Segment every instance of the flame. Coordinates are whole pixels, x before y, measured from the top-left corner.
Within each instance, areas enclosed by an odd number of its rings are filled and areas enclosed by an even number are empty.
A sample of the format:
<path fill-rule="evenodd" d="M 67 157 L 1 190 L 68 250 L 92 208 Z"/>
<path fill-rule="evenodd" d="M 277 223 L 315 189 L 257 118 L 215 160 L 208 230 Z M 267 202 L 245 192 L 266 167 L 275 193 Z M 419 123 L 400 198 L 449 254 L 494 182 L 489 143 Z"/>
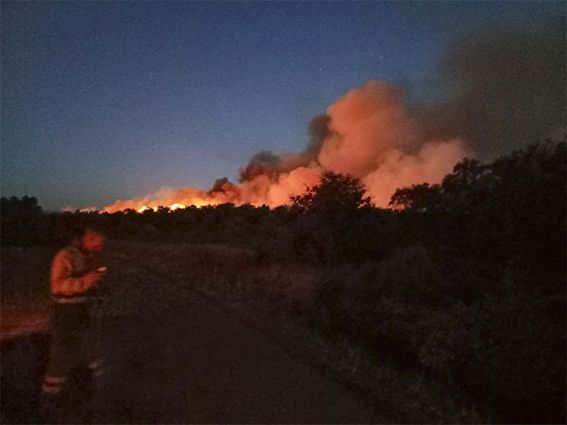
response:
<path fill-rule="evenodd" d="M 438 183 L 467 153 L 462 140 L 426 136 L 417 119 L 405 104 L 401 88 L 384 82 L 372 81 L 350 91 L 327 109 L 328 127 L 318 146 L 299 154 L 275 155 L 263 155 L 268 160 L 249 171 L 239 186 L 224 179 L 217 181 L 211 191 L 207 192 L 191 187 L 163 190 L 142 198 L 116 202 L 103 209 L 110 213 L 130 208 L 142 212 L 148 209 L 156 210 L 160 206 L 169 206 L 170 210 L 195 206 L 215 205 L 229 202 L 238 205 L 247 203 L 257 206 L 266 205 L 273 207 L 288 204 L 291 196 L 304 192 L 307 187 L 317 183 L 322 172 L 327 170 L 350 174 L 360 179 L 366 186 L 375 204 L 380 207 L 387 207 L 391 196 L 397 188 L 422 182 Z"/>
<path fill-rule="evenodd" d="M 163 205 L 159 205 L 151 206 L 144 205 L 140 207 L 135 210 L 139 213 L 142 213 L 149 210 L 155 211 L 160 207 Z M 186 208 L 186 205 L 179 203 L 176 202 L 168 206 L 169 210 L 173 211 L 177 209 L 182 209 Z"/>
<path fill-rule="evenodd" d="M 133 209 L 140 213 L 149 210 L 157 211 L 159 207 L 166 207 L 172 211 L 186 208 L 190 206 L 202 207 L 208 205 L 215 205 L 221 202 L 206 193 L 195 188 L 183 188 L 181 189 L 163 189 L 157 192 L 138 199 L 126 200 L 119 200 L 104 208 L 103 212 L 112 213 L 129 209 Z"/>
<path fill-rule="evenodd" d="M 169 206 L 170 210 L 183 209 L 187 207 L 184 204 L 175 202 L 177 203 L 174 203 Z"/>

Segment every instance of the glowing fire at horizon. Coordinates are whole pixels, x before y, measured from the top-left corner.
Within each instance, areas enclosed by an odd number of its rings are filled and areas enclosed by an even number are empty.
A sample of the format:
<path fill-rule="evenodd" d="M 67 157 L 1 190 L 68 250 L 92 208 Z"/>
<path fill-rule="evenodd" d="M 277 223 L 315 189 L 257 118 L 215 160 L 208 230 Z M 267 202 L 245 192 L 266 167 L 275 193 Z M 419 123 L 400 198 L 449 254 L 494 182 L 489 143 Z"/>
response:
<path fill-rule="evenodd" d="M 165 205 L 153 203 L 152 206 L 144 205 L 140 207 L 135 209 L 137 212 L 142 213 L 149 210 L 156 211 L 161 207 L 165 207 L 172 211 L 179 209 L 184 209 L 190 206 L 203 207 L 201 206 L 212 205 L 214 204 L 198 199 L 196 199 L 187 205 L 181 203 L 175 202 L 170 205 Z M 108 207 L 103 210 L 109 212 L 121 211 L 119 210 L 109 210 Z M 123 209 L 128 209 L 127 207 Z"/>
<path fill-rule="evenodd" d="M 259 158 L 254 158 L 242 172 L 242 182 L 236 185 L 223 178 L 216 182 L 214 188 L 207 192 L 191 187 L 166 190 L 137 199 L 117 201 L 102 210 L 110 213 L 127 209 L 133 209 L 140 212 L 165 206 L 174 210 L 194 205 L 198 207 L 226 203 L 276 206 L 289 204 L 290 196 L 304 192 L 306 187 L 317 183 L 322 172 L 327 170 L 350 174 L 361 179 L 377 207 L 387 207 L 390 198 L 397 188 L 424 182 L 437 183 L 467 154 L 462 140 L 427 137 L 404 103 L 400 88 L 383 82 L 371 81 L 358 88 L 353 89 L 327 109 L 325 127 L 318 140 L 302 153 L 276 156 L 270 153 L 261 153 Z"/>

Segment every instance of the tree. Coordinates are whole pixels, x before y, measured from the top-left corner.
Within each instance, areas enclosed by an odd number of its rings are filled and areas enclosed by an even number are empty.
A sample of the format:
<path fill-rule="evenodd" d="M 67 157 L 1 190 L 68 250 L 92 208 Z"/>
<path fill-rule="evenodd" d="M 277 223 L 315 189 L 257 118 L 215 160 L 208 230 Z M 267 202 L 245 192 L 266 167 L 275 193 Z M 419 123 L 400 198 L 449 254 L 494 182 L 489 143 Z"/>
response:
<path fill-rule="evenodd" d="M 329 217 L 342 218 L 353 214 L 358 210 L 372 207 L 371 197 L 366 195 L 366 189 L 360 180 L 347 174 L 335 173 L 331 171 L 326 171 L 322 173 L 319 184 L 309 187 L 304 194 L 290 197 L 292 204 L 292 208 L 308 214 L 312 214 L 321 215 Z"/>
<path fill-rule="evenodd" d="M 393 194 L 389 203 L 390 206 L 396 209 L 400 209 L 422 213 L 434 211 L 439 208 L 441 200 L 441 193 L 439 185 L 430 185 L 428 182 L 407 187 L 398 188 L 394 194 Z"/>
<path fill-rule="evenodd" d="M 38 242 L 40 237 L 39 226 L 42 215 L 42 208 L 38 203 L 37 198 L 25 196 L 20 198 L 13 196 L 9 198 L 2 197 L 0 205 L 1 211 L 1 219 L 2 235 L 1 239 L 2 245 L 13 245 L 28 246 Z"/>
<path fill-rule="evenodd" d="M 372 208 L 371 197 L 366 195 L 366 189 L 359 179 L 349 175 L 336 173 L 328 171 L 322 174 L 319 184 L 307 188 L 304 194 L 291 197 L 292 204 L 291 211 L 299 213 L 300 217 L 294 223 L 294 248 L 300 258 L 315 263 L 328 262 L 334 259 L 345 259 L 352 260 L 359 256 L 359 247 L 364 245 L 360 239 L 354 240 L 358 233 L 353 231 L 361 221 L 362 217 Z"/>

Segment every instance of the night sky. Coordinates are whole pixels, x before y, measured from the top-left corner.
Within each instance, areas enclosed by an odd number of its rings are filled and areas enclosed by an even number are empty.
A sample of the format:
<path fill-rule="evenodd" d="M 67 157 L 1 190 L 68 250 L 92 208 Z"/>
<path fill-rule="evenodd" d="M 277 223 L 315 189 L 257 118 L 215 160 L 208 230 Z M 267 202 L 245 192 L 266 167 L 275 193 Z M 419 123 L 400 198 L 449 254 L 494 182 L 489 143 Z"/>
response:
<path fill-rule="evenodd" d="M 405 84 L 412 100 L 429 100 L 441 94 L 436 75 L 441 54 L 461 35 L 493 28 L 542 29 L 565 14 L 563 2 L 442 2 L 286 3 L 112 2 L 1 2 L 1 150 L 2 196 L 36 196 L 44 209 L 55 210 L 65 207 L 103 206 L 116 200 L 137 197 L 163 188 L 190 185 L 206 189 L 220 176 L 237 180 L 238 171 L 255 152 L 267 149 L 277 152 L 300 151 L 306 144 L 309 121 L 349 90 L 373 79 Z"/>

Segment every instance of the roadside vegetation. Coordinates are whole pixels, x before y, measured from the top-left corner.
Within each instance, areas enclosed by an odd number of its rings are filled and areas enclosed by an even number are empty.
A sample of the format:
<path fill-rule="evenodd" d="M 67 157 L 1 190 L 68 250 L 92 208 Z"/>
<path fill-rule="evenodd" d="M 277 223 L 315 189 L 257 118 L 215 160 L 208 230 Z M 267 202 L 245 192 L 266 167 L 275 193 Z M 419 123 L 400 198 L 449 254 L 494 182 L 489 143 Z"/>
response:
<path fill-rule="evenodd" d="M 447 422 L 564 423 L 566 362 L 565 275 L 566 143 L 549 142 L 532 145 L 486 164 L 466 158 L 439 184 L 422 184 L 398 189 L 391 199 L 391 209 L 375 209 L 361 182 L 348 175 L 324 173 L 319 184 L 292 198 L 290 207 L 269 208 L 227 204 L 200 208 L 145 210 L 142 214 L 132 210 L 115 213 L 44 213 L 35 198 L 2 198 L 2 262 L 9 246 L 26 252 L 42 245 L 49 248 L 64 243 L 67 230 L 78 223 L 93 223 L 105 227 L 112 241 L 112 253 L 172 277 L 172 282 L 185 282 L 251 310 L 263 310 L 279 321 L 297 320 L 309 327 L 314 339 L 333 345 L 341 360 L 328 359 L 373 398 L 390 401 L 401 422 L 426 422 L 442 417 Z M 2 292 L 25 291 L 28 284 L 5 278 L 3 266 Z M 436 388 L 430 395 L 425 388 Z"/>

